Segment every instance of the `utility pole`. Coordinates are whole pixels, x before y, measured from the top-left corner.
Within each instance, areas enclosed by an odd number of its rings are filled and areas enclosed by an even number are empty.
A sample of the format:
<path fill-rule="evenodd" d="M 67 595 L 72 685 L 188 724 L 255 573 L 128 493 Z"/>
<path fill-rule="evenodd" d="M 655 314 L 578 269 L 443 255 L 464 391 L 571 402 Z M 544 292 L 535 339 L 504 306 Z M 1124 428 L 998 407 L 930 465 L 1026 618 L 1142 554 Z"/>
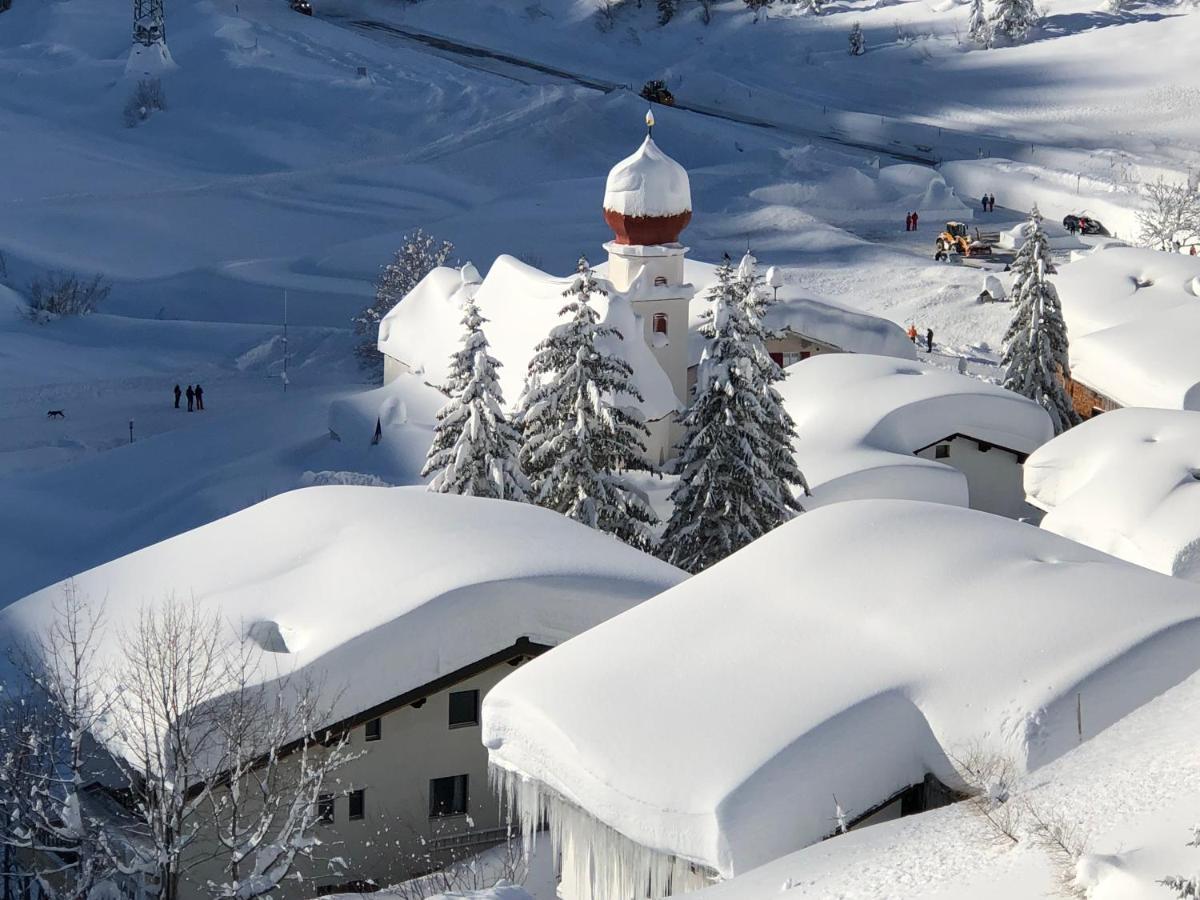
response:
<path fill-rule="evenodd" d="M 287 289 L 284 289 L 283 296 L 283 370 L 282 375 L 283 389 L 286 394 L 288 384 L 288 359 L 289 355 L 288 336 L 288 294 Z"/>
<path fill-rule="evenodd" d="M 133 0 L 133 39 L 135 43 L 149 47 L 156 43 L 165 43 L 165 29 L 164 0 Z"/>

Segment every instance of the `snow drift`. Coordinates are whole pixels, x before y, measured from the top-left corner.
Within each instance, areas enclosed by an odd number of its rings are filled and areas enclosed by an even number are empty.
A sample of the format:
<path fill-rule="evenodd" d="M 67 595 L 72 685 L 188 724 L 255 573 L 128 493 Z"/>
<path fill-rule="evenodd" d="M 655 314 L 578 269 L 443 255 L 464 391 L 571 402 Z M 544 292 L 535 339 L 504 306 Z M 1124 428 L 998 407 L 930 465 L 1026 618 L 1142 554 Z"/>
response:
<path fill-rule="evenodd" d="M 680 870 L 735 875 L 824 837 L 834 829 L 832 791 L 850 818 L 932 773 L 950 785 L 958 782 L 949 756 L 973 746 L 1012 757 L 1025 770 L 1044 765 L 1190 674 L 1197 666 L 1193 649 L 1200 632 L 1200 593 L 1187 583 L 1151 573 L 1038 529 L 982 513 L 935 504 L 877 500 L 832 505 L 803 515 L 703 573 L 535 660 L 491 691 L 483 706 L 483 739 L 506 790 L 516 798 L 527 827 L 545 809 L 577 858 L 592 858 L 594 883 L 646 885 Z M 640 872 L 624 872 L 629 859 L 642 861 Z M 642 848 L 621 862 L 614 852 Z M 1084 712 L 1077 734 L 1077 701 Z"/>
<path fill-rule="evenodd" d="M 1200 412 L 1172 410 L 1133 408 L 1116 410 L 1092 419 L 1060 435 L 1030 456 L 1025 465 L 1025 483 L 1029 501 L 1047 513 L 1040 526 L 1063 536 L 1165 574 L 1200 580 Z"/>

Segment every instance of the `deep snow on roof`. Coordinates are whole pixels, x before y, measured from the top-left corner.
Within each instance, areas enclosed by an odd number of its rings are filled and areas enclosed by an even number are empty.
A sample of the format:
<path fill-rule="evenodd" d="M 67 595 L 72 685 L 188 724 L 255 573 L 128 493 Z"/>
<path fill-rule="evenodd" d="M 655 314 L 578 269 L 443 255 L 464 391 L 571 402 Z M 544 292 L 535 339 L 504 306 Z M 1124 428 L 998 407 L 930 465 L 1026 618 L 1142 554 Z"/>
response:
<path fill-rule="evenodd" d="M 916 349 L 901 327 L 893 321 L 821 298 L 809 296 L 793 296 L 785 286 L 776 302 L 768 310 L 764 324 L 774 335 L 782 337 L 789 333 L 807 336 L 853 353 L 876 354 L 911 360 L 917 358 Z M 689 365 L 698 364 L 707 341 L 699 332 L 702 314 L 709 306 L 704 300 L 710 288 L 717 283 L 717 265 L 691 259 L 685 259 L 685 280 L 696 287 L 695 299 L 690 308 Z"/>
<path fill-rule="evenodd" d="M 338 695 L 334 719 L 364 710 L 500 651 L 522 637 L 554 645 L 681 581 L 685 574 L 604 534 L 532 505 L 429 493 L 423 489 L 329 486 L 295 490 L 75 576 L 80 595 L 105 606 L 106 627 L 97 664 L 112 674 L 121 656 L 121 635 L 134 626 L 141 609 L 174 596 L 229 621 L 229 644 L 246 634 L 286 651 L 265 654 L 261 681 L 276 671 L 305 670 Z M 62 584 L 37 591 L 0 612 L 0 644 L 10 647 L 42 633 L 52 618 Z"/>
<path fill-rule="evenodd" d="M 832 793 L 850 818 L 931 773 L 956 784 L 948 756 L 973 745 L 1010 756 L 1031 770 L 1076 746 L 1077 697 L 1081 698 L 1085 740 L 1191 673 L 1197 665 L 1193 649 L 1200 634 L 1200 595 L 1192 584 L 1154 574 L 1030 526 L 982 513 L 938 504 L 876 500 L 832 505 L 802 515 L 698 576 L 542 656 L 491 691 L 483 707 L 483 738 L 494 764 L 544 785 L 635 843 L 706 865 L 729 877 L 820 839 L 834 829 Z"/>
<path fill-rule="evenodd" d="M 467 283 L 454 268 L 435 268 L 380 323 L 378 346 L 380 351 L 407 364 L 434 385 L 442 385 L 448 380 L 450 356 L 461 347 L 461 306 L 467 294 L 471 294 L 487 321 L 483 327 L 494 355 L 502 364 L 498 375 L 506 404 L 515 405 L 523 389 L 528 363 L 537 344 L 547 337 L 552 328 L 567 321 L 559 315 L 567 300 L 563 295 L 577 276 L 558 277 L 549 275 L 508 255 L 499 256 L 480 285 Z M 607 296 L 593 296 L 591 302 L 605 323 L 618 329 L 624 340 L 609 339 L 607 351 L 626 360 L 633 369 L 633 381 L 643 398 L 641 402 L 628 398 L 630 405 L 638 407 L 646 418 L 653 421 L 676 411 L 680 405 L 670 381 L 643 338 L 643 326 L 627 298 L 604 281 Z"/>
<path fill-rule="evenodd" d="M 858 830 L 793 853 L 694 896 L 696 900 L 775 900 L 784 888 L 787 900 L 897 900 L 1022 900 L 1080 893 L 1094 900 L 1165 900 L 1173 895 L 1159 883 L 1166 875 L 1195 873 L 1198 849 L 1189 843 L 1200 801 L 1200 767 L 1195 766 L 1195 748 L 1200 741 L 1200 674 L 1196 674 L 1139 708 L 1105 731 L 1011 788 L 1012 797 L 998 815 L 1011 814 L 1017 842 L 997 842 L 995 830 L 966 803 Z M 1038 839 L 1029 809 L 1081 842 L 1083 853 L 1076 864 L 1054 856 Z"/>
<path fill-rule="evenodd" d="M 621 214 L 638 217 L 647 216 L 672 216 L 692 211 L 689 176 L 683 166 L 664 153 L 649 135 L 635 152 L 619 162 L 610 170 L 606 182 L 603 208 Z"/>
<path fill-rule="evenodd" d="M 867 498 L 925 499 L 965 506 L 969 502 L 966 476 L 949 465 L 915 456 L 914 452 L 957 433 L 1022 453 L 1030 452 L 1052 437 L 1052 425 L 1043 408 L 1028 399 L 979 379 L 896 358 L 858 354 L 821 354 L 788 367 L 786 380 L 778 387 L 797 428 L 796 457 L 814 493 L 808 505 Z"/>
<path fill-rule="evenodd" d="M 1064 266 L 1055 280 L 1068 327 L 1072 375 L 1121 405 L 1200 410 L 1200 355 L 1195 351 L 1200 337 L 1200 258 L 1142 248 L 1108 245 Z"/>
<path fill-rule="evenodd" d="M 1047 512 L 1041 527 L 1126 560 L 1168 574 L 1200 581 L 1200 412 L 1129 407 L 1098 416 L 1058 436 L 1029 457 L 1023 470 L 1028 501 Z"/>

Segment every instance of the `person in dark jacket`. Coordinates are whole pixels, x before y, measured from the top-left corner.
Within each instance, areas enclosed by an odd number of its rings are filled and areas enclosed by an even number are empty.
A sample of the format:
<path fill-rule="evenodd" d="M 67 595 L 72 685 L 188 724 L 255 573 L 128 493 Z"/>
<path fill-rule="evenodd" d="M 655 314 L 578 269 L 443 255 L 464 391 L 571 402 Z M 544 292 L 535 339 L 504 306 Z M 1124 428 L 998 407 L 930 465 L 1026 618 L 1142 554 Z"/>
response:
<path fill-rule="evenodd" d="M 180 401 L 182 393 L 180 386 L 176 384 L 173 391 L 174 397 L 174 408 L 179 409 L 180 405 Z"/>
<path fill-rule="evenodd" d="M 919 216 L 917 211 L 912 212 L 912 230 L 917 232 L 918 228 Z"/>
<path fill-rule="evenodd" d="M 981 202 L 982 211 L 987 212 L 988 210 L 988 194 L 986 193 L 982 195 Z"/>
<path fill-rule="evenodd" d="M 933 332 L 931 328 L 927 328 L 926 337 L 927 352 L 932 354 L 933 340 Z"/>
<path fill-rule="evenodd" d="M 196 407 L 197 411 L 204 411 L 203 388 L 197 383 L 194 391 Z"/>
<path fill-rule="evenodd" d="M 187 411 L 191 412 L 194 408 L 194 391 L 192 386 L 188 384 L 186 391 L 187 407 Z"/>
<path fill-rule="evenodd" d="M 907 213 L 905 221 L 906 232 L 910 232 L 913 230 L 912 225 L 912 213 Z"/>

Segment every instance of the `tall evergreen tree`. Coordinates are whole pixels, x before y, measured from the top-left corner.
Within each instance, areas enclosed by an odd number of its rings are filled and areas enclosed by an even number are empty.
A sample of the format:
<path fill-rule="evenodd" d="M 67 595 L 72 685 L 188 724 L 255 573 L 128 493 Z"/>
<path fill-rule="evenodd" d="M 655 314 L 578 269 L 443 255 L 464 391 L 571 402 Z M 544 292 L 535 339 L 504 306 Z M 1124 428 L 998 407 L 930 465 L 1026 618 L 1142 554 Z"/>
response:
<path fill-rule="evenodd" d="M 450 379 L 446 389 L 451 398 L 437 414 L 438 425 L 421 476 L 436 473 L 428 486 L 431 491 L 519 501 L 528 501 L 528 483 L 519 468 L 520 434 L 505 416 L 502 391 L 496 374 L 501 363 L 492 356 L 482 326 L 485 320 L 472 298 L 464 304 L 462 348 L 452 354 Z"/>
<path fill-rule="evenodd" d="M 971 4 L 968 25 L 968 31 L 970 39 L 977 44 L 985 47 L 990 45 L 991 39 L 991 26 L 987 17 L 983 0 L 971 0 Z"/>
<path fill-rule="evenodd" d="M 863 55 L 866 50 L 865 37 L 858 22 L 854 22 L 849 35 L 849 54 L 853 56 Z"/>
<path fill-rule="evenodd" d="M 672 493 L 673 512 L 660 543 L 660 556 L 692 573 L 707 568 L 803 510 L 792 490 L 805 484 L 794 463 L 784 464 L 779 451 L 790 453 L 794 430 L 761 360 L 774 364 L 766 353 L 758 312 L 760 300 L 745 288 L 747 277 L 736 274 L 728 260 L 717 271 L 718 280 L 708 295 L 713 307 L 706 312 L 702 332 L 709 342 L 701 360 L 694 399 L 681 421 L 685 431 L 679 458 L 680 481 Z"/>
<path fill-rule="evenodd" d="M 1038 402 L 1050 414 L 1056 434 L 1078 423 L 1079 418 L 1061 380 L 1070 376 L 1067 330 L 1056 288 L 1047 278 L 1052 269 L 1048 242 L 1041 226 L 1042 218 L 1035 205 L 1031 213 L 1030 233 L 1013 263 L 1015 274 L 1011 297 L 1014 308 L 1013 319 L 1004 337 L 1004 353 L 1002 363 L 1005 368 L 1004 387 Z"/>
<path fill-rule="evenodd" d="M 806 496 L 809 492 L 807 481 L 795 461 L 794 444 L 797 437 L 794 423 L 774 385 L 784 380 L 786 374 L 767 351 L 767 333 L 765 317 L 773 301 L 757 268 L 757 261 L 748 250 L 740 263 L 737 273 L 737 290 L 746 312 L 752 341 L 763 427 L 762 456 L 769 466 L 773 478 L 760 488 L 772 493 L 772 502 L 781 508 L 795 503 L 794 512 L 803 511 L 795 499 L 794 487 L 799 487 Z"/>
<path fill-rule="evenodd" d="M 996 0 L 990 20 L 991 35 L 1004 37 L 1013 42 L 1017 42 L 1025 38 L 1030 31 L 1040 23 L 1041 17 L 1035 5 L 1035 0 Z"/>
<path fill-rule="evenodd" d="M 650 469 L 644 458 L 647 429 L 638 412 L 622 404 L 643 399 L 632 381 L 632 368 L 624 360 L 602 351 L 596 342 L 612 337 L 625 339 L 615 328 L 602 325 L 597 311 L 590 305 L 591 296 L 607 293 L 598 284 L 585 258 L 579 259 L 577 278 L 563 294 L 569 300 L 559 313 L 571 319 L 555 327 L 537 347 L 529 366 L 526 388 L 519 404 L 518 419 L 524 435 L 520 461 L 531 482 L 533 502 L 615 536 L 639 549 L 652 549 L 654 542 L 651 527 L 657 520 L 644 494 L 628 481 L 625 472 Z"/>

